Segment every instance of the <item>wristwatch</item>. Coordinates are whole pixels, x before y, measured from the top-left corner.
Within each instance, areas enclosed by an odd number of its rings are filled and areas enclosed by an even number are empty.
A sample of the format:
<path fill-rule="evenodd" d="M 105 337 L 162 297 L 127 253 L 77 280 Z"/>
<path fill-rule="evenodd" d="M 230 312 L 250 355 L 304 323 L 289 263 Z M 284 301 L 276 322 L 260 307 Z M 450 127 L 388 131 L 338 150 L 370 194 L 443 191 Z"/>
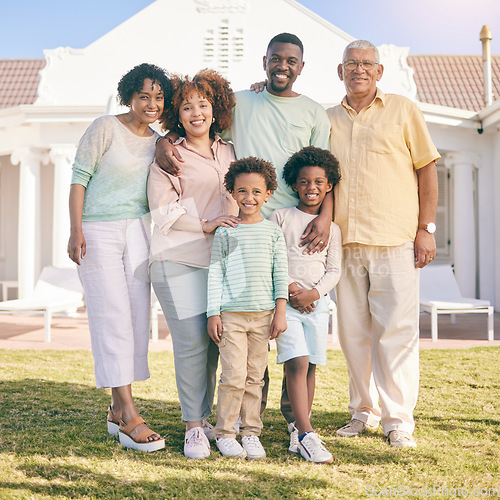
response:
<path fill-rule="evenodd" d="M 430 222 L 426 224 L 422 224 L 418 226 L 419 229 L 423 229 L 427 231 L 427 232 L 431 234 L 435 233 L 436 229 L 436 225 L 434 222 Z"/>

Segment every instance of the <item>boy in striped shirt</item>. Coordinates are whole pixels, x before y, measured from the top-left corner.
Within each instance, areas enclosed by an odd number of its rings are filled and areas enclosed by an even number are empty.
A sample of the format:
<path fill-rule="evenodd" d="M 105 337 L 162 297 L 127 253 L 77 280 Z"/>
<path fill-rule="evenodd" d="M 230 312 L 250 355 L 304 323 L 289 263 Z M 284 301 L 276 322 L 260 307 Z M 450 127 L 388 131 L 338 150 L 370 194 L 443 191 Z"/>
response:
<path fill-rule="evenodd" d="M 260 411 L 264 373 L 267 365 L 268 351 L 268 341 L 277 337 L 286 329 L 286 303 L 288 296 L 288 281 L 287 252 L 283 233 L 278 226 L 262 217 L 261 208 L 277 187 L 275 171 L 271 163 L 250 156 L 233 162 L 225 177 L 225 186 L 238 204 L 241 223 L 235 228 L 222 226 L 217 229 L 214 239 L 208 281 L 208 334 L 219 346 L 222 371 L 218 391 L 216 437 L 217 446 L 223 455 L 254 459 L 263 458 L 267 455 L 259 440 L 262 427 Z M 242 446 L 237 442 L 234 426 L 240 414 L 242 422 L 239 431 L 242 437 Z"/>

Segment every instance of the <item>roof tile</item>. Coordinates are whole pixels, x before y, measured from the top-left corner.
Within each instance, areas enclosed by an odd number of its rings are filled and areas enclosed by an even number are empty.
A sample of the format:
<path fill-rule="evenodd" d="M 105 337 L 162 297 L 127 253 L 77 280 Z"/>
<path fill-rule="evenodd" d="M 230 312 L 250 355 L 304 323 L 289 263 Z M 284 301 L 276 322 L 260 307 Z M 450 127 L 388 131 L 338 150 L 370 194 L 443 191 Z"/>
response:
<path fill-rule="evenodd" d="M 484 108 L 484 89 L 482 55 L 409 55 L 407 64 L 414 69 L 414 77 L 417 88 L 417 99 L 422 102 L 478 112 Z M 492 80 L 493 100 L 500 100 L 500 55 L 492 55 Z"/>
<path fill-rule="evenodd" d="M 45 59 L 0 59 L 0 108 L 7 108 L 25 104 L 33 104 L 37 97 L 37 90 L 40 78 L 39 73 L 46 63 Z"/>

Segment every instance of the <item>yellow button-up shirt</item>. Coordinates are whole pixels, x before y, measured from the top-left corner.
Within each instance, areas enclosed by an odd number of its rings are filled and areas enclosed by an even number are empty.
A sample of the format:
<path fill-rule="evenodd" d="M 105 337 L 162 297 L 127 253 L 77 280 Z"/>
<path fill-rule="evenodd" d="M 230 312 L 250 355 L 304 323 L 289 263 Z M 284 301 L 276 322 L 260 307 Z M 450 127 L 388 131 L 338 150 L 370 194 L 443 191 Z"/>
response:
<path fill-rule="evenodd" d="M 405 97 L 384 93 L 378 90 L 373 102 L 358 113 L 348 105 L 345 97 L 340 105 L 327 110 L 331 123 L 331 151 L 339 160 L 342 178 L 335 188 L 335 221 L 341 228 L 343 244 L 354 243 L 378 246 L 396 246 L 415 239 L 418 226 L 419 203 L 416 171 L 441 157 L 432 141 L 423 116 L 417 105 Z"/>

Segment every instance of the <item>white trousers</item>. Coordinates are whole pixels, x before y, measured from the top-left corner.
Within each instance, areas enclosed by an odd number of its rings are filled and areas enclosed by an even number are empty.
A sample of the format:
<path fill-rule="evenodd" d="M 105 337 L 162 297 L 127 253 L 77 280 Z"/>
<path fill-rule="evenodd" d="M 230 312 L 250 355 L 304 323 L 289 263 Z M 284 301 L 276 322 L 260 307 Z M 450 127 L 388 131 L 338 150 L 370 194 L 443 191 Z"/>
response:
<path fill-rule="evenodd" d="M 131 384 L 132 382 L 149 378 L 148 359 L 148 350 L 150 317 L 150 285 L 147 272 L 149 252 L 149 225 L 140 219 L 128 219 L 115 221 L 97 222 L 83 222 L 83 231 L 86 242 L 86 254 L 77 270 L 84 289 L 94 360 L 96 387 L 119 387 Z"/>
<path fill-rule="evenodd" d="M 419 317 L 419 271 L 414 266 L 413 242 L 396 247 L 378 247 L 352 244 L 344 246 L 341 278 L 336 288 L 338 315 L 339 340 L 348 366 L 350 398 L 349 411 L 353 417 L 373 426 L 381 421 L 385 435 L 396 429 L 412 433 L 414 429 L 413 411 L 417 402 L 419 377 L 418 325 Z M 382 407 L 380 411 L 379 398 Z"/>

